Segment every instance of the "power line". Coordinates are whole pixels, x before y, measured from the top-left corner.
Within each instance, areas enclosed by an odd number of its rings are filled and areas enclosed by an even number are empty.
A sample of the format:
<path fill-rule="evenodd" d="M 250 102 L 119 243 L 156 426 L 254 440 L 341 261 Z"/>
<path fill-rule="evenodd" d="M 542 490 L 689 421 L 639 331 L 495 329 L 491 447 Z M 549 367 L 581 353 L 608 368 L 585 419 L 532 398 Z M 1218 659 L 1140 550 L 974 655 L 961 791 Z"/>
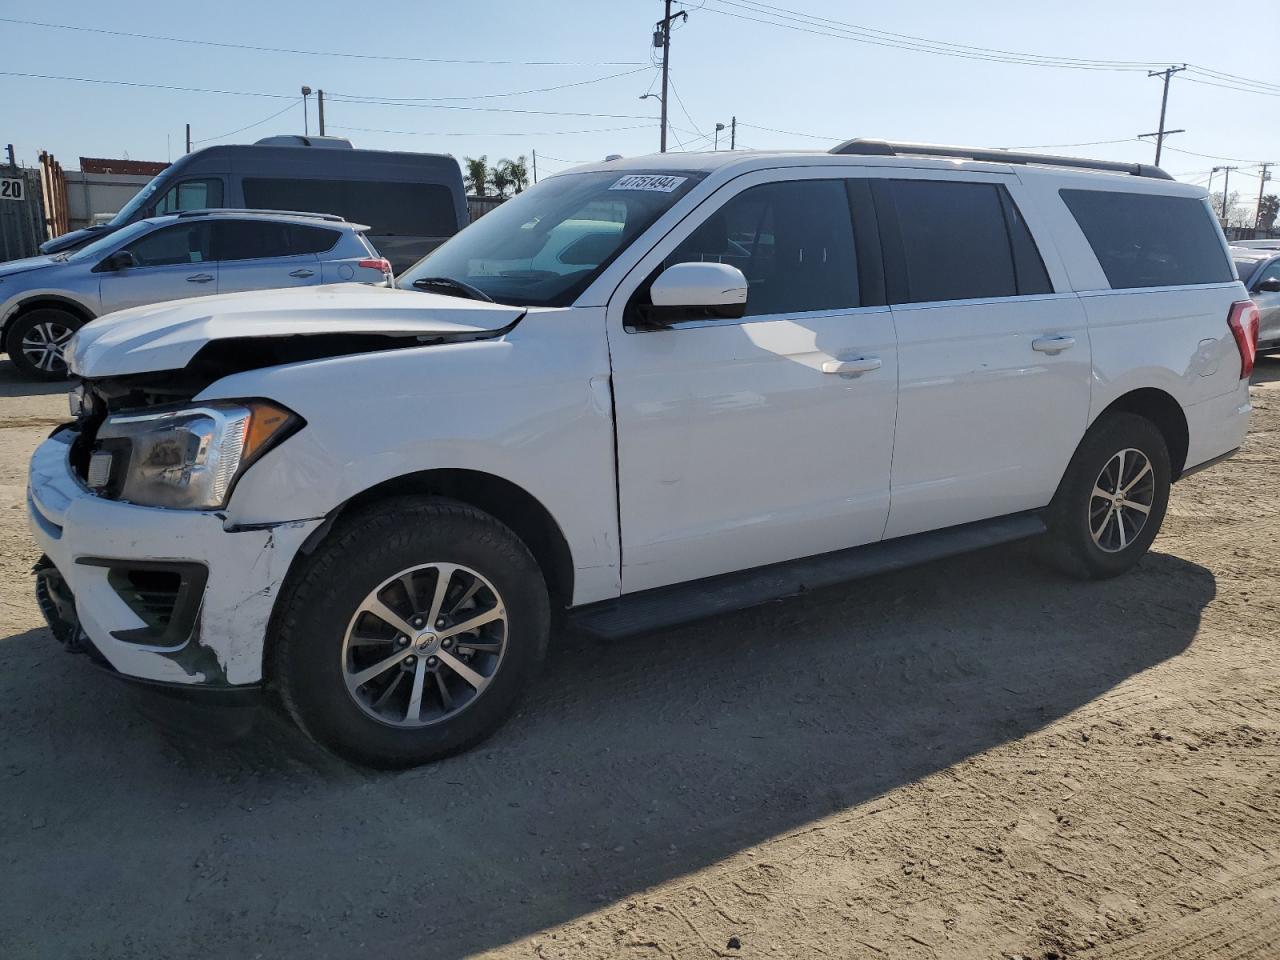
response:
<path fill-rule="evenodd" d="M 479 137 L 524 137 L 587 134 L 645 129 L 651 129 L 654 123 L 627 126 L 574 130 L 491 132 L 483 131 L 473 132 L 416 131 L 328 124 L 331 129 L 361 132 L 368 132 L 397 135 L 416 136 L 462 137 L 472 136 Z"/>
<path fill-rule="evenodd" d="M 848 22 L 813 15 L 757 0 L 715 0 L 718 2 L 771 16 L 833 28 L 843 33 L 851 33 L 881 39 L 987 56 L 1049 61 L 1062 64 L 1073 64 L 1111 69 L 1122 68 L 1136 70 L 1145 69 L 1159 64 L 1136 61 L 1118 61 L 1043 55 L 943 41 L 914 35 L 882 30 Z"/>
<path fill-rule="evenodd" d="M 536 115 L 648 120 L 644 115 L 631 115 L 472 106 L 428 103 L 407 103 L 384 99 L 331 96 L 327 94 L 326 99 L 330 102 L 345 102 L 400 107 L 480 112 L 527 114 Z M 10 76 L 34 79 L 56 80 L 109 85 L 222 95 L 296 100 L 296 94 L 284 94 L 216 89 L 141 82 L 5 71 L 0 71 L 0 76 Z"/>
<path fill-rule="evenodd" d="M 1074 62 L 1065 58 L 1051 59 L 1033 55 L 999 55 L 946 47 L 936 41 L 920 40 L 903 41 L 869 35 L 854 29 L 824 27 L 821 23 L 749 7 L 732 0 L 710 0 L 714 3 L 724 3 L 741 9 L 721 9 L 707 5 L 706 11 L 772 26 L 835 39 L 842 39 L 871 45 L 965 59 L 1070 69 L 1116 71 L 1146 71 L 1158 63 L 1130 63 L 1118 61 Z M 748 15 L 746 10 L 776 18 L 765 19 Z"/>
<path fill-rule="evenodd" d="M 349 94 L 331 94 L 361 99 L 372 99 L 400 103 L 411 103 L 478 100 L 505 98 L 560 90 L 598 83 L 622 77 L 630 76 L 651 69 L 646 65 L 634 69 L 605 76 L 544 87 L 499 93 L 443 97 L 388 97 L 376 95 L 368 96 Z"/>
<path fill-rule="evenodd" d="M 264 124 L 278 117 L 297 106 L 297 103 L 290 103 L 280 110 L 275 112 L 264 118 L 224 134 L 195 140 L 191 143 L 204 143 L 229 137 L 247 130 Z M 302 98 L 293 98 L 300 102 Z"/>
<path fill-rule="evenodd" d="M 297 98 L 297 94 L 280 94 L 226 90 L 220 89 L 192 87 L 177 85 L 115 80 L 58 75 L 52 75 L 7 71 L 0 71 L 0 76 L 10 76 L 24 78 L 68 81 L 134 87 L 235 96 L 258 97 L 293 100 Z"/>
<path fill-rule="evenodd" d="M 230 42 L 147 34 L 83 26 L 6 17 L 0 17 L 0 21 L 13 24 L 154 41 L 246 50 L 257 52 L 366 60 L 461 65 L 505 65 L 575 67 L 590 66 L 641 66 L 637 61 L 536 61 L 457 58 L 439 58 L 311 50 L 295 48 L 263 46 Z"/>
<path fill-rule="evenodd" d="M 922 53 L 1000 63 L 1070 69 L 1133 72 L 1153 69 L 1163 65 L 1158 62 L 1103 60 L 1035 54 L 956 43 L 877 29 L 805 13 L 755 0 L 708 0 L 731 9 L 706 6 L 707 11 L 771 26 L 832 38 Z M 1187 81 L 1239 91 L 1280 97 L 1280 84 L 1257 80 L 1188 63 L 1188 71 L 1200 74 L 1201 78 L 1185 77 Z"/>
<path fill-rule="evenodd" d="M 484 107 L 434 103 L 413 103 L 382 99 L 351 97 L 335 94 L 331 95 L 326 91 L 326 102 L 340 102 L 406 108 L 531 115 L 599 118 L 608 119 L 625 119 L 650 120 L 647 116 L 637 115 L 545 110 L 518 108 Z"/>

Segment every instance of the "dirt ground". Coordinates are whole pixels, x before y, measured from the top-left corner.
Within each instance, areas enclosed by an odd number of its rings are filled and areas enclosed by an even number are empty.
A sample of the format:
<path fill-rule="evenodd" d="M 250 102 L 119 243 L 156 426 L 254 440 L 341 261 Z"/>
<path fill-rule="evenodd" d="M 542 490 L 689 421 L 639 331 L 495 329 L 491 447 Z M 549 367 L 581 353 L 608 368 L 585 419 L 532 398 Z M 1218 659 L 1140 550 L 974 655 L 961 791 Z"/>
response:
<path fill-rule="evenodd" d="M 1155 550 L 1132 575 L 1102 584 L 1071 583 L 1033 563 L 1025 547 L 998 549 L 611 646 L 559 637 L 541 683 L 516 721 L 474 752 L 412 772 L 378 775 L 321 754 L 273 713 L 239 746 L 203 746 L 165 734 L 138 714 L 127 689 L 53 643 L 32 600 L 23 488 L 27 455 L 66 410 L 61 388 L 32 390 L 0 362 L 0 958 L 436 958 L 479 954 L 515 958 L 1065 958 L 1280 958 L 1280 660 L 1276 651 L 1280 509 L 1280 361 L 1260 365 L 1252 436 L 1242 456 L 1178 485 Z"/>

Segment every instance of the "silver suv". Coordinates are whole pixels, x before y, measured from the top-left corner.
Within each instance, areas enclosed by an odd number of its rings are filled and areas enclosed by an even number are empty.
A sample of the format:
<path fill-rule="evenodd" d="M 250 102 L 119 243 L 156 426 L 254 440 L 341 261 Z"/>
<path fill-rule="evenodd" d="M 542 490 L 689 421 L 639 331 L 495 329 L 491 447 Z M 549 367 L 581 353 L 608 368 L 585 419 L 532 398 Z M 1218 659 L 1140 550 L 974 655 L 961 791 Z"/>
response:
<path fill-rule="evenodd" d="M 32 378 L 55 380 L 67 376 L 63 350 L 77 329 L 102 314 L 158 302 L 221 293 L 351 282 L 390 286 L 391 264 L 378 254 L 363 234 L 368 228 L 332 215 L 242 210 L 195 210 L 138 221 L 75 251 L 0 264 L 0 339 L 20 373 Z"/>

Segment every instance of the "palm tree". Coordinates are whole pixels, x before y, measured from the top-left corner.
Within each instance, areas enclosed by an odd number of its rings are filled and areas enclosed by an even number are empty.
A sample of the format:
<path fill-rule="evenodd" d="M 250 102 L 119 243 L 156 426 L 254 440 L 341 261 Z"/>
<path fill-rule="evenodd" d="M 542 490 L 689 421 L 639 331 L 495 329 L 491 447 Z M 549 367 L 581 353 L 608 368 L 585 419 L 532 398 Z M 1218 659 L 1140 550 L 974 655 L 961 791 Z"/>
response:
<path fill-rule="evenodd" d="M 514 187 L 514 192 L 519 193 L 528 186 L 529 176 L 526 157 L 522 155 L 513 160 L 505 161 L 508 174 Z"/>
<path fill-rule="evenodd" d="M 508 190 L 512 187 L 514 182 L 509 169 L 510 162 L 506 160 L 500 160 L 493 165 L 489 175 L 489 182 L 499 198 L 505 198 Z"/>
<path fill-rule="evenodd" d="M 476 158 L 464 157 L 467 171 L 465 178 L 467 188 L 474 196 L 485 196 L 489 178 L 489 174 L 486 155 Z"/>

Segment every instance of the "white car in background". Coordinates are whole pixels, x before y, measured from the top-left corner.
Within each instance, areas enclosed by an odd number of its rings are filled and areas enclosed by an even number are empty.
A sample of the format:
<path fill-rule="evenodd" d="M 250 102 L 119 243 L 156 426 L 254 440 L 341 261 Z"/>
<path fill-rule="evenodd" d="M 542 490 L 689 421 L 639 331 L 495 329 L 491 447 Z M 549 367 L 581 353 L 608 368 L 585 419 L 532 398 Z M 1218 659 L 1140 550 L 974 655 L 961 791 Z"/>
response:
<path fill-rule="evenodd" d="M 1233 453 L 1245 439 L 1258 319 L 1203 191 L 1148 167 L 959 148 L 852 140 L 832 152 L 668 154 L 585 166 L 545 180 L 469 226 L 400 277 L 397 290 L 355 286 L 223 296 L 127 311 L 81 330 L 71 350 L 76 420 L 37 448 L 30 467 L 30 524 L 44 553 L 36 588 L 54 633 L 122 675 L 174 694 L 247 704 L 273 687 L 304 730 L 337 753 L 374 765 L 403 767 L 462 749 L 493 731 L 510 713 L 541 663 L 556 612 L 602 637 L 652 630 L 919 561 L 1020 538 L 1041 536 L 1064 566 L 1085 577 L 1115 577 L 1139 563 L 1161 526 L 1172 482 Z"/>

